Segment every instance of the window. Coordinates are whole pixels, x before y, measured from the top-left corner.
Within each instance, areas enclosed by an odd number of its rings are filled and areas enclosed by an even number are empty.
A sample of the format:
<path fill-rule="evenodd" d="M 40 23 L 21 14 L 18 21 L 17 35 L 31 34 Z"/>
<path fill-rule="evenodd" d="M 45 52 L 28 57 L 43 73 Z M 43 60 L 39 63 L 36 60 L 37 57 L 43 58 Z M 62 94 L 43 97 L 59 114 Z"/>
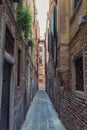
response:
<path fill-rule="evenodd" d="M 20 82 L 21 72 L 21 51 L 22 50 L 18 49 L 18 67 L 17 74 L 18 72 L 17 77 L 17 85 L 20 86 Z"/>
<path fill-rule="evenodd" d="M 83 57 L 81 55 L 80 57 L 78 56 L 75 60 L 75 71 L 76 77 L 75 75 L 76 79 L 76 90 L 79 91 L 84 91 L 83 77 Z"/>
<path fill-rule="evenodd" d="M 44 51 L 43 50 L 42 46 L 40 46 L 40 52 Z"/>
<path fill-rule="evenodd" d="M 84 92 L 84 78 L 83 71 L 84 73 L 83 68 L 83 53 L 81 49 L 80 51 L 73 56 L 71 61 L 72 61 L 71 65 L 72 71 L 72 78 L 73 90 L 76 92 Z"/>
<path fill-rule="evenodd" d="M 0 0 L 0 4 L 2 4 L 2 0 Z"/>
<path fill-rule="evenodd" d="M 9 54 L 13 56 L 14 52 L 14 39 L 8 27 L 6 25 L 6 29 L 5 42 L 5 49 Z"/>
<path fill-rule="evenodd" d="M 40 56 L 40 64 L 42 64 L 42 56 Z"/>
<path fill-rule="evenodd" d="M 54 37 L 56 41 L 57 38 L 57 8 L 55 4 L 54 9 Z"/>

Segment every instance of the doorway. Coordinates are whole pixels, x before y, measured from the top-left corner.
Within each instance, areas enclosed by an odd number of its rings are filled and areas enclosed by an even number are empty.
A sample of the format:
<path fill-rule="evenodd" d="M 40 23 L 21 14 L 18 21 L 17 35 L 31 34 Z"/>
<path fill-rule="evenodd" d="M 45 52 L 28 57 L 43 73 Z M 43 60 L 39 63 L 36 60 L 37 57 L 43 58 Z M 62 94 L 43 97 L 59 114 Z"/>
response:
<path fill-rule="evenodd" d="M 5 61 L 4 63 L 3 74 L 3 82 L 2 93 L 2 97 L 1 112 L 1 130 L 9 130 L 9 111 L 10 101 L 9 103 L 10 95 L 10 85 L 11 71 L 11 64 L 10 64 Z"/>

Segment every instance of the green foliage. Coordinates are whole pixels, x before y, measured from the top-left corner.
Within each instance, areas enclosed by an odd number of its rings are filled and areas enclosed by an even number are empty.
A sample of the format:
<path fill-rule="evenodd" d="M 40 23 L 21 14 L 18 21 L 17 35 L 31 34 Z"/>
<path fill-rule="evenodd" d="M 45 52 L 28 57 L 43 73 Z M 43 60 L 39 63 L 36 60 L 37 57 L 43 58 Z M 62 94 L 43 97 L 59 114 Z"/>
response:
<path fill-rule="evenodd" d="M 28 7 L 24 7 L 23 2 L 22 0 L 21 3 L 20 2 L 17 6 L 17 21 L 18 25 L 20 28 L 24 33 L 25 38 L 28 38 L 29 34 L 32 34 L 31 24 L 32 22 L 32 16 L 31 15 Z"/>

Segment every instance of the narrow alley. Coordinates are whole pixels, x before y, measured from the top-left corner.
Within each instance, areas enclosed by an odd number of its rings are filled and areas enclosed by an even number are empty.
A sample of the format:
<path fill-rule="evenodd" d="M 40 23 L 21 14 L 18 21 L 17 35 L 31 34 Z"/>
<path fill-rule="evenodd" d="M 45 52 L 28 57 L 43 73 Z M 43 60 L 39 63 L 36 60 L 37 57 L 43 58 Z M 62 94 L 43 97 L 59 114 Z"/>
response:
<path fill-rule="evenodd" d="M 23 125 L 21 130 L 66 130 L 60 120 L 58 116 L 58 115 L 54 109 L 54 108 L 47 94 L 44 90 L 39 90 L 36 94 L 33 100 L 33 102 L 32 102 L 27 114 L 26 119 Z"/>
<path fill-rule="evenodd" d="M 87 0 L 0 0 L 0 130 L 87 130 Z"/>

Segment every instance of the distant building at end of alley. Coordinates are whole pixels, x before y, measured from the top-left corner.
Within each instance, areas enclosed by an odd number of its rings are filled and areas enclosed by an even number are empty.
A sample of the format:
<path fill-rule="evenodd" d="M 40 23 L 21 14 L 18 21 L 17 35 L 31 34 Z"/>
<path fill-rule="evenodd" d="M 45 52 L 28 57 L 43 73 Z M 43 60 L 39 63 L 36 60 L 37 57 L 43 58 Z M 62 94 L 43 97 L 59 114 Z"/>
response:
<path fill-rule="evenodd" d="M 45 40 L 40 40 L 38 48 L 38 55 L 39 53 L 38 58 L 38 81 L 39 89 L 45 89 Z"/>

